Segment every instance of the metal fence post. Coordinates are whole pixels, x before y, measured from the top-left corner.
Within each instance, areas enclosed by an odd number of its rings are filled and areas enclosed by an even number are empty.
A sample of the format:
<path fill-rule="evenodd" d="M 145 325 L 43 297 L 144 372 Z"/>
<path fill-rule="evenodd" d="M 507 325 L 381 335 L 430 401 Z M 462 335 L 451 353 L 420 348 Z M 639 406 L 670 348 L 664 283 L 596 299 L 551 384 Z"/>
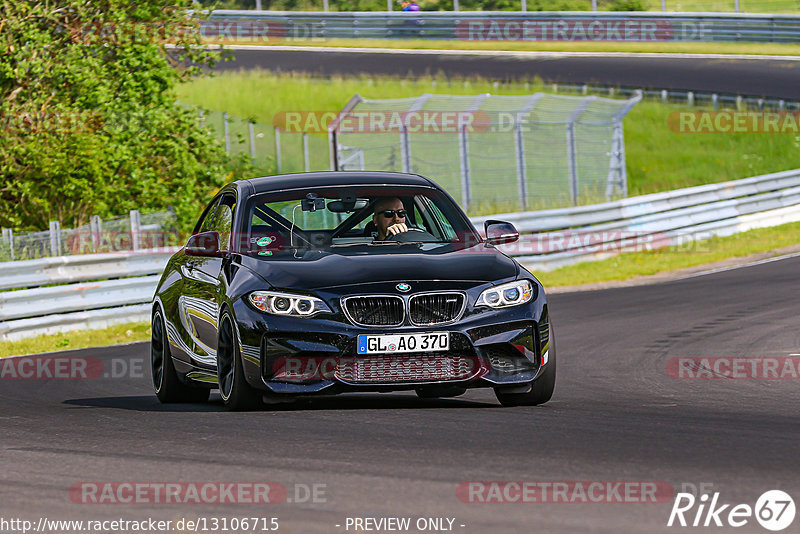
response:
<path fill-rule="evenodd" d="M 262 9 L 262 1 L 260 0 L 256 0 L 256 10 L 261 11 Z"/>
<path fill-rule="evenodd" d="M 521 0 L 521 11 L 525 12 L 526 10 L 527 12 L 527 0 Z"/>
<path fill-rule="evenodd" d="M 303 148 L 304 166 L 305 172 L 310 172 L 310 162 L 309 153 L 308 136 L 305 132 L 302 135 L 303 144 Z"/>
<path fill-rule="evenodd" d="M 592 11 L 595 12 L 597 11 L 597 0 L 592 0 Z"/>
<path fill-rule="evenodd" d="M 51 256 L 55 257 L 61 255 L 61 238 L 60 225 L 58 221 L 50 221 L 49 226 L 50 248 Z"/>
<path fill-rule="evenodd" d="M 527 174 L 526 169 L 527 165 L 525 156 L 524 133 L 522 127 L 522 119 L 531 112 L 539 101 L 544 95 L 543 93 L 534 93 L 518 111 L 515 115 L 514 131 L 515 141 L 515 148 L 517 167 L 518 193 L 520 197 L 520 206 L 523 211 L 527 208 Z"/>
<path fill-rule="evenodd" d="M 277 172 L 280 173 L 282 172 L 281 147 L 280 140 L 280 135 L 279 126 L 274 127 L 275 140 L 276 156 L 276 160 Z"/>
<path fill-rule="evenodd" d="M 256 158 L 255 143 L 255 139 L 254 124 L 252 121 L 248 121 L 249 133 L 250 147 L 250 151 L 251 158 L 254 162 Z"/>
<path fill-rule="evenodd" d="M 401 158 L 402 172 L 407 173 L 411 173 L 410 142 L 408 131 L 405 123 L 402 128 L 401 135 Z"/>
<path fill-rule="evenodd" d="M 661 10 L 662 12 L 666 12 L 666 0 L 661 0 Z"/>
<path fill-rule="evenodd" d="M 406 112 L 405 118 L 403 122 L 401 134 L 401 156 L 402 171 L 406 173 L 411 173 L 412 171 L 410 148 L 410 140 L 408 130 L 408 119 L 416 112 L 420 111 L 426 102 L 431 98 L 432 94 L 428 93 L 424 93 L 417 98 L 411 105 Z"/>
<path fill-rule="evenodd" d="M 225 148 L 227 153 L 230 154 L 231 150 L 230 143 L 228 116 L 227 112 L 224 112 L 223 115 L 224 137 L 225 143 Z"/>
<path fill-rule="evenodd" d="M 339 171 L 338 150 L 338 139 L 337 134 L 335 129 L 330 129 L 328 135 L 328 139 L 330 167 L 330 171 Z"/>
<path fill-rule="evenodd" d="M 689 91 L 687 93 L 687 104 L 689 107 L 693 107 L 695 102 L 694 93 L 695 92 Z"/>
<path fill-rule="evenodd" d="M 520 206 L 521 210 L 525 211 L 527 203 L 527 188 L 526 165 L 524 147 L 524 140 L 521 122 L 522 117 L 520 113 L 515 115 L 514 133 L 515 139 L 515 148 L 517 169 L 518 191 L 520 199 Z"/>
<path fill-rule="evenodd" d="M 13 230 L 9 228 L 2 228 L 2 236 L 4 240 L 8 243 L 10 254 L 11 261 L 14 261 L 15 257 L 14 252 L 14 239 Z"/>
<path fill-rule="evenodd" d="M 327 0 L 323 0 L 323 11 L 328 12 L 329 10 L 329 1 Z"/>
<path fill-rule="evenodd" d="M 96 215 L 92 215 L 90 219 L 90 229 L 92 237 L 93 252 L 97 253 L 99 251 L 101 243 L 102 221 L 100 217 Z"/>
<path fill-rule="evenodd" d="M 205 128 L 205 118 L 203 109 L 199 109 L 198 112 L 200 124 L 201 128 Z"/>
<path fill-rule="evenodd" d="M 140 212 L 137 210 L 130 210 L 131 235 L 132 239 L 132 250 L 135 251 L 139 250 L 141 247 L 141 229 Z"/>
<path fill-rule="evenodd" d="M 459 130 L 458 134 L 461 176 L 462 196 L 462 206 L 465 211 L 468 210 L 471 202 L 471 188 L 470 177 L 468 140 L 467 135 L 466 126 L 462 126 Z"/>
<path fill-rule="evenodd" d="M 713 109 L 717 110 L 719 106 L 719 96 L 717 93 L 713 93 L 711 97 L 712 101 Z"/>
<path fill-rule="evenodd" d="M 568 168 L 570 195 L 573 206 L 578 204 L 578 183 L 577 170 L 576 147 L 574 129 L 574 121 L 567 122 L 566 130 L 567 148 Z"/>
<path fill-rule="evenodd" d="M 570 193 L 573 205 L 577 205 L 579 201 L 578 179 L 577 156 L 577 151 L 575 133 L 575 125 L 580 116 L 596 98 L 595 96 L 588 96 L 572 111 L 567 120 L 566 130 L 567 144 L 567 152 Z"/>

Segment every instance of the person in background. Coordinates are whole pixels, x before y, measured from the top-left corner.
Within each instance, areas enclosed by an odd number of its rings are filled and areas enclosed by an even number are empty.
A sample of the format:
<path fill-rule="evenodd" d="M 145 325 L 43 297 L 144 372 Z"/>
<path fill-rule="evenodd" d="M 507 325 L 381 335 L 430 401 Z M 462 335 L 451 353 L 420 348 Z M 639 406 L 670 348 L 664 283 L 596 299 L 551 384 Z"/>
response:
<path fill-rule="evenodd" d="M 420 7 L 415 0 L 402 0 L 400 3 L 402 11 L 408 11 L 415 12 L 420 11 Z"/>

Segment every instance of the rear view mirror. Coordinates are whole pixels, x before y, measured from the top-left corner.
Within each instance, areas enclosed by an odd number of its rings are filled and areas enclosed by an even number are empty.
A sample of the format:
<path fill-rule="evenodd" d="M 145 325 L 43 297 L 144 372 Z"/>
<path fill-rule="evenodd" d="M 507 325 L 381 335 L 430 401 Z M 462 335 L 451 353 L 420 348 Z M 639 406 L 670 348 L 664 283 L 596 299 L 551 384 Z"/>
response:
<path fill-rule="evenodd" d="M 185 253 L 191 256 L 214 257 L 218 257 L 222 255 L 220 251 L 220 237 L 218 232 L 214 231 L 210 231 L 193 235 L 189 239 L 185 248 Z"/>
<path fill-rule="evenodd" d="M 519 239 L 519 234 L 513 224 L 507 222 L 492 220 L 488 220 L 484 223 L 487 242 L 491 244 L 496 245 L 515 242 Z"/>
<path fill-rule="evenodd" d="M 365 208 L 368 204 L 368 199 L 357 199 L 355 200 L 335 200 L 327 202 L 327 209 L 334 213 L 351 213 Z"/>

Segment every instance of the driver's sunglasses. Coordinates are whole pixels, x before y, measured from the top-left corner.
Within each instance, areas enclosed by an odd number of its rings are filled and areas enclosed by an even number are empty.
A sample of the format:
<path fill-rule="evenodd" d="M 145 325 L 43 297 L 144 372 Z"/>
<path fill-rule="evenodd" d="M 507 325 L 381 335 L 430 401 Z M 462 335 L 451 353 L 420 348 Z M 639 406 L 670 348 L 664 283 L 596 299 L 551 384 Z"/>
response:
<path fill-rule="evenodd" d="M 405 218 L 407 213 L 408 212 L 404 209 L 400 209 L 396 210 L 386 210 L 382 211 L 383 216 L 388 219 L 392 218 L 395 214 L 400 218 Z"/>

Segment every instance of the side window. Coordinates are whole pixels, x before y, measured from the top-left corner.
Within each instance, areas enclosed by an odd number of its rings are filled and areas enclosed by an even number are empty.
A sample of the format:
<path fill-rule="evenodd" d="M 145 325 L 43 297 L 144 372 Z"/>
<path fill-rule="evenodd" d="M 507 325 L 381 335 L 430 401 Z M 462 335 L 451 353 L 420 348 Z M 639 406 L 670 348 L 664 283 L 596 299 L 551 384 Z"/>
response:
<path fill-rule="evenodd" d="M 230 195 L 225 195 L 217 208 L 211 224 L 210 230 L 218 232 L 220 236 L 220 247 L 225 250 L 229 250 L 231 244 L 230 240 L 231 238 L 234 214 L 235 198 Z"/>
<path fill-rule="evenodd" d="M 211 225 L 215 211 L 215 209 L 220 200 L 219 198 L 215 198 L 207 207 L 204 211 L 197 224 L 195 227 L 194 232 L 195 234 L 209 231 L 211 229 Z"/>

